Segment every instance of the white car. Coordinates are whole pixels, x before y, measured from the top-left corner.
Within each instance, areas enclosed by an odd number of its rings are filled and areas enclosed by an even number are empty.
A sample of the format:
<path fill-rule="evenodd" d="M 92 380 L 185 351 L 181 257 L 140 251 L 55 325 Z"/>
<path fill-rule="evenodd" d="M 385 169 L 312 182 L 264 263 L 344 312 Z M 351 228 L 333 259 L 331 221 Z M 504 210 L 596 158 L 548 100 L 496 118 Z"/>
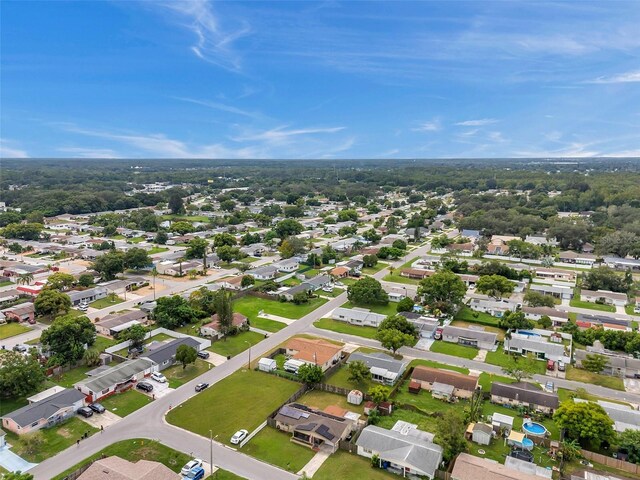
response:
<path fill-rule="evenodd" d="M 167 382 L 167 378 L 162 374 L 158 372 L 153 372 L 151 375 L 151 379 L 157 382 L 161 383 L 165 383 Z"/>
<path fill-rule="evenodd" d="M 238 444 L 244 440 L 248 435 L 248 431 L 244 429 L 237 431 L 232 437 L 230 441 L 233 445 Z"/>
<path fill-rule="evenodd" d="M 200 459 L 195 458 L 184 465 L 184 466 L 181 470 L 181 474 L 184 476 L 188 475 L 191 470 L 197 467 L 202 467 L 203 461 Z"/>

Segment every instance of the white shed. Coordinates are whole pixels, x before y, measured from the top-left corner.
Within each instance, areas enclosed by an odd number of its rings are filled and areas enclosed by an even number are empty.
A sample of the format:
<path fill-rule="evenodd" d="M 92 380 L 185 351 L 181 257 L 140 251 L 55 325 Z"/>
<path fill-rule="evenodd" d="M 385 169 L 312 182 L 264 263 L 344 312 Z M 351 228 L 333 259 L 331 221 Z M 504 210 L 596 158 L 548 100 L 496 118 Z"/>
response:
<path fill-rule="evenodd" d="M 268 372 L 272 372 L 273 371 L 277 368 L 277 364 L 276 360 L 265 357 L 260 359 L 258 363 L 258 367 L 260 371 Z"/>
<path fill-rule="evenodd" d="M 351 390 L 348 395 L 347 398 L 347 402 L 351 404 L 359 405 L 362 403 L 363 399 L 363 394 L 361 391 L 357 390 Z"/>

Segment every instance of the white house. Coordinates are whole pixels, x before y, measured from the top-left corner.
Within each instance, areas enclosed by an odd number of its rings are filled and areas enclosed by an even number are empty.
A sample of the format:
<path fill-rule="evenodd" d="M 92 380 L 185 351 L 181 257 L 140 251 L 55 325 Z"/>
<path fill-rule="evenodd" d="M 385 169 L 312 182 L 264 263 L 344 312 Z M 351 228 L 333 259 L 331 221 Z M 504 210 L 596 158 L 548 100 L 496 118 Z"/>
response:
<path fill-rule="evenodd" d="M 333 312 L 331 316 L 332 319 L 349 323 L 355 325 L 372 327 L 377 328 L 386 317 L 385 315 L 372 312 L 366 309 L 357 307 L 352 309 L 338 307 Z"/>

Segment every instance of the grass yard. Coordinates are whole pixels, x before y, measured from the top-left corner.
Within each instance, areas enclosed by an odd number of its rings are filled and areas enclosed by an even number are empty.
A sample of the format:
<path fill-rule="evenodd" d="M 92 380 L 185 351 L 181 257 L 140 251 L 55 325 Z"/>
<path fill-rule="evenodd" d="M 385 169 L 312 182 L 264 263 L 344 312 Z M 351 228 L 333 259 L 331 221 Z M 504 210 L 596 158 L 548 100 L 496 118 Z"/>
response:
<path fill-rule="evenodd" d="M 153 246 L 153 247 L 147 250 L 148 255 L 152 255 L 168 251 L 169 249 L 165 247 Z"/>
<path fill-rule="evenodd" d="M 177 388 L 181 386 L 200 375 L 213 368 L 213 365 L 201 359 L 197 358 L 195 363 L 188 365 L 183 369 L 182 365 L 178 364 L 162 371 L 163 374 L 167 377 L 170 388 Z"/>
<path fill-rule="evenodd" d="M 155 341 L 156 342 L 163 342 L 167 340 L 172 340 L 176 338 L 164 333 L 159 333 L 150 338 L 145 341 L 145 345 Z"/>
<path fill-rule="evenodd" d="M 291 435 L 288 433 L 282 432 L 270 427 L 266 427 L 261 431 L 242 448 L 241 452 L 282 468 L 290 472 L 296 472 L 303 468 L 310 459 L 314 456 L 314 452 L 310 449 L 290 441 Z"/>
<path fill-rule="evenodd" d="M 498 318 L 486 313 L 482 312 L 476 312 L 468 307 L 464 306 L 457 313 L 453 319 L 467 322 L 472 323 L 493 326 L 497 327 L 499 320 Z"/>
<path fill-rule="evenodd" d="M 501 346 L 494 352 L 488 352 L 485 359 L 485 363 L 486 363 L 502 367 L 509 365 L 510 359 L 510 355 L 504 353 L 503 347 Z M 544 375 L 546 367 L 546 361 L 540 360 L 535 363 L 536 367 L 536 371 L 533 373 Z"/>
<path fill-rule="evenodd" d="M 11 398 L 0 397 L 0 416 L 3 416 L 28 404 L 26 397 L 9 397 Z"/>
<path fill-rule="evenodd" d="M 399 405 L 408 404 L 427 412 L 444 412 L 448 410 L 465 408 L 468 402 L 464 401 L 461 401 L 456 404 L 447 402 L 434 398 L 430 392 L 422 389 L 418 394 L 409 393 L 408 388 L 410 382 L 407 379 L 399 388 L 393 400 Z"/>
<path fill-rule="evenodd" d="M 430 351 L 454 356 L 469 359 L 473 359 L 478 354 L 479 350 L 475 348 L 461 345 L 453 343 L 441 341 L 435 341 L 431 346 Z"/>
<path fill-rule="evenodd" d="M 374 339 L 377 332 L 377 329 L 373 327 L 353 325 L 348 323 L 327 318 L 323 318 L 313 323 L 315 327 L 335 332 L 358 336 L 366 338 Z"/>
<path fill-rule="evenodd" d="M 0 326 L 0 339 L 4 339 L 25 333 L 32 329 L 20 323 L 11 322 Z"/>
<path fill-rule="evenodd" d="M 257 317 L 250 320 L 251 326 L 270 332 L 276 332 L 288 326 L 285 323 L 269 319 L 259 318 L 261 317 Z"/>
<path fill-rule="evenodd" d="M 299 399 L 296 401 L 303 404 L 323 411 L 328 406 L 335 405 L 350 411 L 351 411 L 363 414 L 364 408 L 363 404 L 358 406 L 359 405 L 348 404 L 346 397 L 333 393 L 317 390 L 313 390 L 306 393 Z"/>
<path fill-rule="evenodd" d="M 491 388 L 491 384 L 494 382 L 499 382 L 507 384 L 515 383 L 515 379 L 508 377 L 504 376 L 496 375 L 489 373 L 483 372 L 479 377 L 479 384 L 484 392 L 490 392 Z"/>
<path fill-rule="evenodd" d="M 207 349 L 213 352 L 225 356 L 234 356 L 248 349 L 250 345 L 252 346 L 264 340 L 264 335 L 256 332 L 246 331 L 233 336 L 228 337 L 224 339 L 213 342 L 211 347 Z"/>
<path fill-rule="evenodd" d="M 175 472 L 178 473 L 184 464 L 186 464 L 191 458 L 186 454 L 179 452 L 167 447 L 156 441 L 138 438 L 117 442 L 105 448 L 99 452 L 85 459 L 61 474 L 53 478 L 53 480 L 61 480 L 71 473 L 89 462 L 102 456 L 117 456 L 132 462 L 135 462 L 141 459 L 160 462 Z M 228 477 L 220 476 L 219 479 L 233 479 L 233 477 Z"/>
<path fill-rule="evenodd" d="M 57 384 L 67 388 L 72 388 L 74 384 L 78 382 L 86 379 L 86 372 L 94 369 L 97 367 L 79 366 L 73 368 L 59 376 L 55 376 L 51 378 Z"/>
<path fill-rule="evenodd" d="M 13 285 L 13 282 L 9 280 L 5 281 L 0 282 L 0 287 L 9 286 L 9 285 Z"/>
<path fill-rule="evenodd" d="M 640 313 L 635 311 L 635 306 L 630 304 L 625 306 L 625 311 L 627 315 L 640 315 Z M 0 285 L 1 287 L 1 283 Z"/>
<path fill-rule="evenodd" d="M 423 366 L 440 369 L 453 371 L 465 374 L 469 374 L 469 369 L 461 367 L 453 366 L 448 365 L 433 361 L 420 359 L 415 359 L 409 363 L 409 368 L 417 366 Z"/>
<path fill-rule="evenodd" d="M 273 315 L 280 316 L 291 319 L 298 319 L 310 313 L 328 301 L 322 298 L 312 298 L 307 304 L 298 305 L 288 302 L 282 302 L 275 300 L 269 300 L 250 296 L 246 296 L 234 302 L 234 310 L 248 317 L 252 321 L 262 311 Z"/>
<path fill-rule="evenodd" d="M 486 332 L 496 333 L 497 335 L 498 341 L 503 341 L 505 332 L 504 330 L 497 327 L 494 327 L 483 325 L 482 326 Z M 451 323 L 451 326 L 455 326 L 464 328 L 468 328 L 469 326 L 473 326 L 479 329 L 478 324 L 466 321 L 456 320 Z"/>
<path fill-rule="evenodd" d="M 386 305 L 357 305 L 349 301 L 344 304 L 340 306 L 343 308 L 352 308 L 356 307 L 361 308 L 365 308 L 373 312 L 388 316 L 397 314 L 397 303 L 390 302 Z"/>
<path fill-rule="evenodd" d="M 399 419 L 417 425 L 419 429 L 428 432 L 435 432 L 436 420 L 434 417 L 426 415 L 413 411 L 400 408 L 396 408 L 390 416 L 382 416 L 379 423 L 377 425 L 380 427 L 385 428 L 390 430 Z"/>
<path fill-rule="evenodd" d="M 369 459 L 343 451 L 339 450 L 330 456 L 313 476 L 314 480 L 356 479 L 363 478 L 370 480 L 387 480 L 398 479 L 397 475 L 388 472 L 384 470 L 372 467 Z"/>
<path fill-rule="evenodd" d="M 111 307 L 123 302 L 124 300 L 119 297 L 112 298 L 108 297 L 101 299 L 97 300 L 89 304 L 89 308 L 90 307 L 97 309 L 103 309 Z"/>
<path fill-rule="evenodd" d="M 595 303 L 581 300 L 581 288 L 574 288 L 574 297 L 570 301 L 570 306 L 574 307 L 614 313 L 616 312 L 616 308 L 614 306 Z"/>
<path fill-rule="evenodd" d="M 352 389 L 356 388 L 364 392 L 368 392 L 372 386 L 377 385 L 377 383 L 373 382 L 369 379 L 368 379 L 361 383 L 354 383 L 348 379 L 350 375 L 347 365 L 343 365 L 332 375 L 327 379 L 325 381 L 326 383 L 340 387 L 348 389 Z"/>
<path fill-rule="evenodd" d="M 39 463 L 54 456 L 58 453 L 75 444 L 78 439 L 88 431 L 91 436 L 99 430 L 73 416 L 71 419 L 57 426 L 51 428 L 41 429 L 44 442 L 42 446 L 38 448 L 36 453 L 27 453 L 25 450 L 25 445 L 22 438 L 12 432 L 6 432 L 6 437 L 7 443 L 13 445 L 12 451 L 29 461 L 35 463 Z"/>
<path fill-rule="evenodd" d="M 124 417 L 134 412 L 152 402 L 152 398 L 145 395 L 139 392 L 134 389 L 130 389 L 123 393 L 113 395 L 99 402 L 107 409 L 120 417 Z"/>
<path fill-rule="evenodd" d="M 391 282 L 409 284 L 417 285 L 420 280 L 407 278 L 400 275 L 400 274 L 403 269 L 410 268 L 413 263 L 418 259 L 418 257 L 414 257 L 399 267 L 395 269 L 392 273 L 387 274 L 383 279 L 383 280 Z"/>
<path fill-rule="evenodd" d="M 205 480 L 246 480 L 246 479 L 230 472 L 222 469 L 217 469 L 215 474 L 206 478 Z"/>
<path fill-rule="evenodd" d="M 363 267 L 361 271 L 363 272 L 361 273 L 368 275 L 372 275 L 389 266 L 388 264 L 379 262 L 374 266 L 372 267 Z"/>
<path fill-rule="evenodd" d="M 91 347 L 96 349 L 100 352 L 102 352 L 107 348 L 117 343 L 117 341 L 103 336 L 97 335 L 96 338 L 94 345 Z"/>
<path fill-rule="evenodd" d="M 593 384 L 616 390 L 625 391 L 623 379 L 622 378 L 594 373 L 587 370 L 576 368 L 571 366 L 567 366 L 566 379 L 586 383 Z"/>
<path fill-rule="evenodd" d="M 211 429 L 215 435 L 219 435 L 219 440 L 228 444 L 231 437 L 237 430 L 244 428 L 251 432 L 296 391 L 300 388 L 300 384 L 272 375 L 252 370 L 239 370 L 171 411 L 166 417 L 168 422 L 206 437 Z"/>

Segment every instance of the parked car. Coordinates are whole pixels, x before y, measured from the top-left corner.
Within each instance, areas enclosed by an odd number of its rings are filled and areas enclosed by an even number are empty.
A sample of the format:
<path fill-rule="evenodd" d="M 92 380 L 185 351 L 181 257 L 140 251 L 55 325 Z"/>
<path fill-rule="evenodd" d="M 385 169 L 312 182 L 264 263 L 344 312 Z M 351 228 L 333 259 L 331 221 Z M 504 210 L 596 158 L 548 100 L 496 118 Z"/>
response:
<path fill-rule="evenodd" d="M 131 354 L 138 355 L 142 354 L 144 351 L 143 347 L 139 346 L 130 346 L 128 350 L 128 352 L 131 356 Z"/>
<path fill-rule="evenodd" d="M 146 392 L 150 392 L 153 391 L 153 385 L 149 383 L 145 382 L 139 382 L 136 384 L 136 388 L 142 390 Z"/>
<path fill-rule="evenodd" d="M 80 407 L 77 411 L 78 414 L 81 415 L 86 418 L 90 417 L 93 415 L 93 411 L 91 408 L 87 407 Z"/>
<path fill-rule="evenodd" d="M 13 347 L 13 350 L 20 353 L 24 353 L 28 351 L 28 346 L 23 344 L 18 344 Z"/>
<path fill-rule="evenodd" d="M 205 470 L 201 467 L 196 467 L 186 474 L 185 477 L 186 478 L 190 480 L 199 480 L 203 479 L 205 474 Z"/>
<path fill-rule="evenodd" d="M 248 431 L 244 429 L 238 431 L 232 436 L 231 440 L 230 440 L 232 444 L 238 444 L 244 440 L 248 435 Z"/>
<path fill-rule="evenodd" d="M 552 360 L 548 360 L 547 363 L 547 370 L 552 371 L 556 370 L 555 369 L 555 362 Z"/>
<path fill-rule="evenodd" d="M 151 379 L 160 383 L 165 383 L 167 382 L 167 378 L 162 374 L 159 372 L 153 372 L 150 377 Z"/>
<path fill-rule="evenodd" d="M 184 466 L 181 470 L 181 474 L 187 476 L 194 468 L 202 466 L 203 462 L 201 459 L 194 458 L 194 459 L 190 461 L 186 464 Z"/>
<path fill-rule="evenodd" d="M 83 302 L 84 303 L 80 303 L 77 308 L 79 308 L 77 309 L 83 312 L 86 312 L 88 309 L 88 304 Z"/>
<path fill-rule="evenodd" d="M 195 390 L 196 392 L 200 392 L 205 389 L 209 386 L 209 384 L 205 382 L 201 383 L 200 383 L 195 386 Z"/>
<path fill-rule="evenodd" d="M 93 403 L 88 406 L 93 412 L 100 413 L 100 414 L 105 412 L 106 408 L 99 403 Z"/>
<path fill-rule="evenodd" d="M 207 359 L 210 357 L 210 353 L 206 351 L 199 351 L 197 354 L 198 357 L 202 359 Z"/>
<path fill-rule="evenodd" d="M 564 362 L 563 362 L 559 360 L 557 363 L 557 365 L 558 371 L 563 372 L 565 371 L 565 366 Z"/>

